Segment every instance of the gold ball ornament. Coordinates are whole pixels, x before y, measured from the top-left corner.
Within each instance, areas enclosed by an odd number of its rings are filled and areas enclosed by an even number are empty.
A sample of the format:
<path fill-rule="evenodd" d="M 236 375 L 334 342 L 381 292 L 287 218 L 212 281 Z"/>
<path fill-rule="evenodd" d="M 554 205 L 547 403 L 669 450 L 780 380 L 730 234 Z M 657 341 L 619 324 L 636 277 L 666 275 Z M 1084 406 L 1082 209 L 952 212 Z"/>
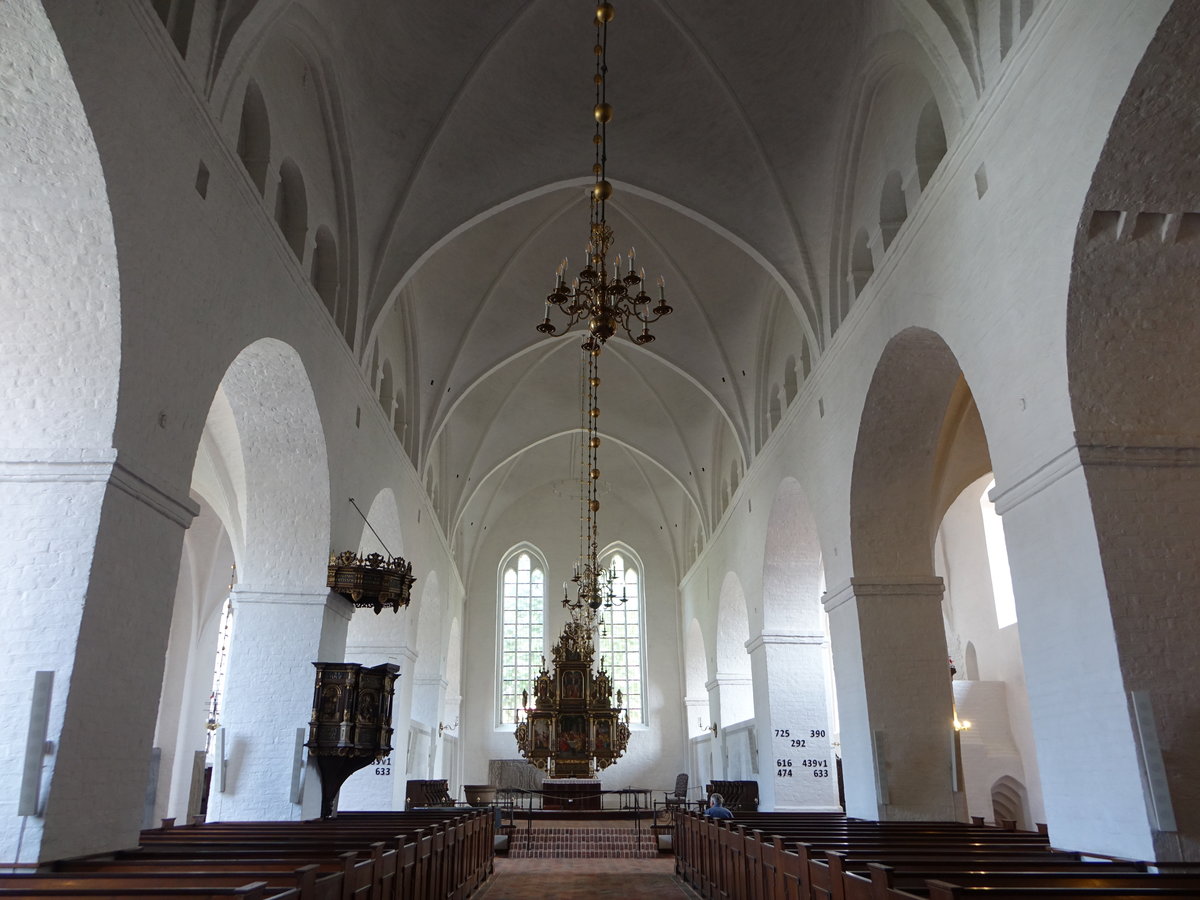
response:
<path fill-rule="evenodd" d="M 612 336 L 615 333 L 616 321 L 611 314 L 603 314 L 590 317 L 588 327 L 591 334 L 602 343 Z"/>
<path fill-rule="evenodd" d="M 591 387 L 596 387 L 600 386 L 601 382 L 599 377 L 593 376 L 589 378 L 589 383 Z"/>
<path fill-rule="evenodd" d="M 600 411 L 598 407 L 592 407 L 590 411 L 589 410 L 589 415 L 593 418 L 598 418 L 600 414 Z"/>
<path fill-rule="evenodd" d="M 597 468 L 592 468 L 589 473 L 592 480 L 597 480 L 600 476 L 600 470 Z"/>
<path fill-rule="evenodd" d="M 612 21 L 615 16 L 615 10 L 612 4 L 606 2 L 597 5 L 595 16 L 598 23 L 606 23 Z"/>
<path fill-rule="evenodd" d="M 600 180 L 592 187 L 592 197 L 597 201 L 605 201 L 611 197 L 613 192 L 612 184 L 605 180 Z"/>
<path fill-rule="evenodd" d="M 589 446 L 594 449 L 599 447 L 601 443 L 601 439 L 597 436 L 593 436 L 589 441 Z"/>
<path fill-rule="evenodd" d="M 594 512 L 598 511 L 600 507 L 600 502 L 597 500 L 592 500 L 588 503 L 590 511 Z"/>
<path fill-rule="evenodd" d="M 603 124 L 612 121 L 614 111 L 612 105 L 606 102 L 602 102 L 595 105 L 594 110 L 594 116 L 596 121 Z"/>

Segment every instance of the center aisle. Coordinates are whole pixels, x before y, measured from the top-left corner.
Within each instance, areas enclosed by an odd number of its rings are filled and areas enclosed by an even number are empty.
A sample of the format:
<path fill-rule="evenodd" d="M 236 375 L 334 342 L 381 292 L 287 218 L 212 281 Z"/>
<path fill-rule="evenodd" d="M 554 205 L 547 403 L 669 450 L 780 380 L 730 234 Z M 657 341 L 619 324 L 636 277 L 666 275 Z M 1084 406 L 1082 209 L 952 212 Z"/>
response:
<path fill-rule="evenodd" d="M 690 900 L 698 896 L 675 878 L 673 857 L 658 859 L 495 859 L 495 872 L 476 896 L 476 900 L 587 900 L 591 898 L 611 898 L 615 900 Z"/>

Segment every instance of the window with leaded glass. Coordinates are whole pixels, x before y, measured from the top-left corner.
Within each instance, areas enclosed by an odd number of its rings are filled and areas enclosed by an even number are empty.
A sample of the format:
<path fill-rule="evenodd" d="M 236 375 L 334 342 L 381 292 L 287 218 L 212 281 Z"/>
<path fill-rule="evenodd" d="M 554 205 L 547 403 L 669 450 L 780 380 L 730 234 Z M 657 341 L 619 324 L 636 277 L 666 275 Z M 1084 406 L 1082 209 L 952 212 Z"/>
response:
<path fill-rule="evenodd" d="M 512 555 L 502 569 L 500 593 L 499 664 L 499 723 L 515 724 L 523 689 L 532 692 L 532 683 L 540 668 L 545 650 L 545 589 L 543 568 L 527 550 Z"/>
<path fill-rule="evenodd" d="M 638 570 L 631 559 L 618 552 L 609 557 L 606 567 L 616 575 L 613 590 L 618 600 L 603 613 L 604 622 L 597 648 L 610 674 L 614 692 L 618 689 L 622 690 L 624 707 L 628 710 L 630 724 L 645 724 L 643 701 L 644 690 L 640 580 Z M 619 600 L 624 595 L 625 603 Z"/>

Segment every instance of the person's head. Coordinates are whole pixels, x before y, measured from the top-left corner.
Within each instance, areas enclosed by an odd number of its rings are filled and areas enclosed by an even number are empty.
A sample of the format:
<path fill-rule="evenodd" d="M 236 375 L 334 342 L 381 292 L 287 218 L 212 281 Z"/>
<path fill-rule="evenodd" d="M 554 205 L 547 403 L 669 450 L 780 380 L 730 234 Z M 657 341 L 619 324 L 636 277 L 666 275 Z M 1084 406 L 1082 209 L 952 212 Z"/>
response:
<path fill-rule="evenodd" d="M 724 799 L 722 795 L 718 793 L 711 794 L 709 799 L 710 807 L 724 807 Z"/>

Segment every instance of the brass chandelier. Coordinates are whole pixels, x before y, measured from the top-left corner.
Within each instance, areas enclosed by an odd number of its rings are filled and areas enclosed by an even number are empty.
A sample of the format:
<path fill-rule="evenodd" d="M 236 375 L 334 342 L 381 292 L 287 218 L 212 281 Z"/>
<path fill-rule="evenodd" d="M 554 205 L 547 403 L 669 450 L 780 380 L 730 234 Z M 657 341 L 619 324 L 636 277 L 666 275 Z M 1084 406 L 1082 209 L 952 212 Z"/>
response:
<path fill-rule="evenodd" d="M 614 191 L 606 176 L 606 130 L 613 117 L 613 107 L 607 101 L 607 29 L 615 14 L 613 4 L 604 1 L 595 6 L 595 104 L 593 109 L 595 158 L 593 168 L 594 182 L 589 195 L 590 219 L 589 238 L 585 251 L 585 266 L 568 288 L 565 280 L 569 261 L 564 258 L 557 267 L 554 290 L 546 297 L 544 319 L 535 329 L 546 336 L 560 336 L 583 324 L 586 329 L 582 396 L 581 511 L 580 562 L 576 564 L 570 584 L 564 584 L 563 604 L 575 619 L 583 619 L 593 629 L 598 623 L 597 612 L 626 600 L 623 587 L 619 596 L 614 589 L 616 572 L 604 569 L 598 562 L 598 482 L 600 477 L 598 419 L 599 358 L 606 341 L 620 329 L 637 345 L 646 345 L 655 339 L 648 326 L 674 311 L 665 300 L 664 278 L 658 278 L 659 297 L 655 306 L 645 290 L 645 269 L 635 272 L 635 249 L 629 248 L 623 273 L 620 253 L 610 268 L 608 258 L 615 236 L 606 219 L 606 205 Z M 562 318 L 559 328 L 550 320 L 553 314 Z"/>
<path fill-rule="evenodd" d="M 613 117 L 613 108 L 606 100 L 607 67 L 606 62 L 607 26 L 616 13 L 612 4 L 605 1 L 595 6 L 596 41 L 594 51 L 596 56 L 594 117 L 595 121 L 593 173 L 595 180 L 590 192 L 590 222 L 589 237 L 585 250 L 585 265 L 569 287 L 566 283 L 568 260 L 564 257 L 556 271 L 554 290 L 547 296 L 544 320 L 536 326 L 538 332 L 552 337 L 564 334 L 584 322 L 588 332 L 582 348 L 598 355 L 603 345 L 620 327 L 635 344 L 644 345 L 656 339 L 648 327 L 674 310 L 666 303 L 664 278 L 658 278 L 659 298 L 651 309 L 652 298 L 645 292 L 645 269 L 635 272 L 635 249 L 629 248 L 623 275 L 621 257 L 618 253 L 610 271 L 608 257 L 614 241 L 614 233 L 606 221 L 606 204 L 613 194 L 613 187 L 606 177 L 606 127 Z M 560 328 L 551 322 L 552 309 L 565 319 Z"/>
<path fill-rule="evenodd" d="M 608 258 L 615 236 L 606 221 L 606 203 L 614 191 L 606 178 L 606 128 L 614 113 L 606 98 L 606 30 L 614 15 L 613 5 L 604 1 L 595 6 L 595 144 L 594 183 L 590 193 L 590 227 L 584 267 L 568 288 L 565 280 L 569 261 L 563 259 L 556 272 L 554 290 L 547 296 L 544 320 L 535 327 L 543 335 L 560 336 L 586 322 L 581 365 L 580 557 L 570 582 L 564 584 L 563 605 L 571 614 L 552 650 L 553 672 L 544 666 L 534 682 L 534 706 L 525 691 L 522 703 L 524 718 L 518 717 L 515 738 L 521 755 L 553 777 L 592 777 L 624 754 L 630 734 L 628 709 L 622 714 L 622 692 L 617 689 L 614 703 L 612 683 L 601 656 L 598 670 L 593 669 L 596 631 L 604 626 L 603 611 L 627 600 L 624 588 L 615 591 L 616 571 L 600 566 L 598 536 L 599 432 L 598 365 L 603 345 L 620 329 L 638 346 L 655 340 L 648 326 L 673 311 L 665 299 L 663 278 L 659 278 L 659 297 L 655 307 L 645 290 L 645 273 L 634 271 L 635 250 L 629 249 L 624 273 L 619 254 L 610 269 Z M 563 320 L 560 328 L 551 323 L 552 308 Z"/>

